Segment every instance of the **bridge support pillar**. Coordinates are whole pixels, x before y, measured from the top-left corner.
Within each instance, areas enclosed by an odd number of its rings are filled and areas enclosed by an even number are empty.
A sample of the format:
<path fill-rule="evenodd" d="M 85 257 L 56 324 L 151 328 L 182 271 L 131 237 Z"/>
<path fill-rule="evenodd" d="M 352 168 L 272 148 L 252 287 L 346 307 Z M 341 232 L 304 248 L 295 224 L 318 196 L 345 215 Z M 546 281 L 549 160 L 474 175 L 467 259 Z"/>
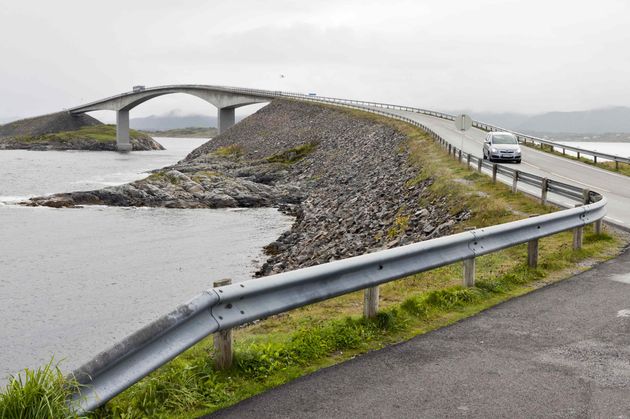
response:
<path fill-rule="evenodd" d="M 118 151 L 132 151 L 132 146 L 130 141 L 129 130 L 129 110 L 119 110 L 116 114 L 116 146 Z"/>
<path fill-rule="evenodd" d="M 218 108 L 218 126 L 219 134 L 223 133 L 223 132 L 235 124 L 235 108 Z"/>

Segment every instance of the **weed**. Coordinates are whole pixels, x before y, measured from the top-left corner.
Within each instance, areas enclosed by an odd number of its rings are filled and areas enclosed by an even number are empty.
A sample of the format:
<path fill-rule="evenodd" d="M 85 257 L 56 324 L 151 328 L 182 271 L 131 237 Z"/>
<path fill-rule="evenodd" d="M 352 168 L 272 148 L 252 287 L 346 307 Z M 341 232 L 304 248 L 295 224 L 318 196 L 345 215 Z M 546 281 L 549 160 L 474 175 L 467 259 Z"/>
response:
<path fill-rule="evenodd" d="M 24 418 L 33 419 L 44 418 L 48 419 L 59 418 L 75 417 L 66 404 L 66 399 L 76 386 L 66 380 L 63 376 L 57 365 L 53 365 L 52 359 L 47 365 L 36 370 L 27 369 L 22 373 L 10 377 L 9 382 L 0 396 L 0 418 Z"/>
<path fill-rule="evenodd" d="M 219 147 L 215 150 L 214 149 L 214 154 L 218 156 L 225 157 L 231 157 L 236 158 L 241 157 L 244 153 L 244 148 L 240 145 L 236 144 L 232 144 L 227 146 Z"/>
<path fill-rule="evenodd" d="M 281 152 L 273 155 L 266 159 L 271 163 L 292 164 L 302 159 L 315 150 L 317 143 L 306 143 L 290 149 Z"/>

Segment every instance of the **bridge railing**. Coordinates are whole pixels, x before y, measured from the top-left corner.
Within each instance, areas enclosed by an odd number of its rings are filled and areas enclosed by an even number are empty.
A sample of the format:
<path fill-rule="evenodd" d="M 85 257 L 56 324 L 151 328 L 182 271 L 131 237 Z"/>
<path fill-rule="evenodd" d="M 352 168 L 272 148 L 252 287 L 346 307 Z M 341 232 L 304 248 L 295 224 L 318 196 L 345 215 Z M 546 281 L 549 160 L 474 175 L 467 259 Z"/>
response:
<path fill-rule="evenodd" d="M 504 224 L 479 229 L 279 274 L 206 290 L 201 294 L 95 357 L 71 374 L 82 386 L 69 402 L 78 414 L 98 407 L 154 370 L 183 352 L 208 335 L 293 309 L 356 291 L 372 288 L 385 283 L 454 263 L 473 260 L 477 257 L 564 231 L 573 229 L 579 232 L 587 224 L 600 223 L 606 212 L 606 199 L 599 194 L 571 185 L 547 180 L 531 174 L 494 164 L 460 150 L 448 143 L 435 132 L 416 121 L 378 109 L 371 108 L 370 112 L 401 120 L 421 128 L 442 145 L 451 156 L 496 176 L 510 176 L 515 180 L 540 189 L 540 196 L 544 203 L 547 191 L 556 193 L 578 202 L 582 206 Z M 366 110 L 363 104 L 346 104 L 345 106 Z"/>

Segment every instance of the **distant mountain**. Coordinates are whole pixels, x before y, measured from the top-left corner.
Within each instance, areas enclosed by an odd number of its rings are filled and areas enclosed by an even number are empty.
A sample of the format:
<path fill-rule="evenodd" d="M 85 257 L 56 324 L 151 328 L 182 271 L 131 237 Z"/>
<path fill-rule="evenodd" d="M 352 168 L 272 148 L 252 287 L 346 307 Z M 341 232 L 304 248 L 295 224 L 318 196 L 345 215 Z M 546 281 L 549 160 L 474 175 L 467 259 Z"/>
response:
<path fill-rule="evenodd" d="M 523 122 L 518 128 L 522 130 L 554 133 L 558 132 L 573 133 L 600 133 L 623 132 L 630 132 L 630 108 L 626 107 L 611 107 L 609 108 L 597 109 L 593 110 L 572 112 L 551 112 L 534 116 Z"/>
<path fill-rule="evenodd" d="M 514 113 L 497 113 L 471 112 L 470 114 L 473 119 L 479 121 L 489 123 L 501 127 L 511 129 L 515 129 L 520 126 L 528 120 L 532 116 L 530 115 Z"/>
<path fill-rule="evenodd" d="M 199 127 L 208 128 L 217 126 L 217 116 L 208 115 L 185 115 L 168 114 L 164 115 L 152 115 L 147 117 L 133 118 L 130 119 L 130 125 L 133 129 L 152 131 L 164 131 L 174 129 L 179 129 L 191 127 Z"/>
<path fill-rule="evenodd" d="M 469 112 L 473 119 L 493 124 L 505 128 L 526 133 L 588 133 L 592 134 L 615 133 L 630 133 L 630 107 L 609 107 L 594 110 L 565 112 L 551 112 L 534 115 L 530 115 L 514 113 L 483 113 Z"/>
<path fill-rule="evenodd" d="M 165 131 L 175 129 L 180 129 L 194 127 L 205 128 L 218 127 L 216 115 L 209 114 L 205 115 L 200 114 L 182 115 L 175 113 L 170 113 L 163 115 L 152 115 L 147 117 L 133 118 L 130 119 L 130 127 L 134 129 L 148 131 Z M 236 115 L 237 122 L 244 118 L 245 116 Z"/>

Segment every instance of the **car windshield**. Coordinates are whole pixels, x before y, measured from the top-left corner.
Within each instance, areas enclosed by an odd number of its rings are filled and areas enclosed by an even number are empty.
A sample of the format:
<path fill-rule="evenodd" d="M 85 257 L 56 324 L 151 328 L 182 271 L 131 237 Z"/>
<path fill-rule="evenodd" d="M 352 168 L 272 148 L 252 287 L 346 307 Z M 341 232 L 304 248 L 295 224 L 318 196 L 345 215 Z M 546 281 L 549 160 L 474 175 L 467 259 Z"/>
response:
<path fill-rule="evenodd" d="M 492 142 L 495 144 L 518 144 L 518 142 L 515 136 L 511 134 L 497 134 L 492 136 Z"/>

